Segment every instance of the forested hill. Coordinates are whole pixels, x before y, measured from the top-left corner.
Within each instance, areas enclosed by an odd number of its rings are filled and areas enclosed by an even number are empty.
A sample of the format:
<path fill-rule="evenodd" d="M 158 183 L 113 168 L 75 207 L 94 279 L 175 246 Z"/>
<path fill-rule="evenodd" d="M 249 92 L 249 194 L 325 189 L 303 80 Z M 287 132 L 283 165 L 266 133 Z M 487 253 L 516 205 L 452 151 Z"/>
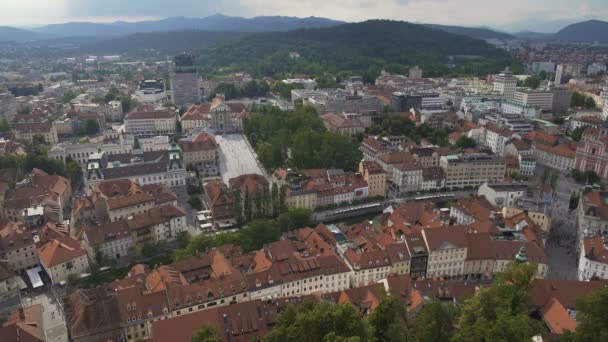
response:
<path fill-rule="evenodd" d="M 396 72 L 404 72 L 406 67 L 417 65 L 424 67 L 426 76 L 463 73 L 481 75 L 502 70 L 505 66 L 514 64 L 512 57 L 506 52 L 495 48 L 483 41 L 430 28 L 420 25 L 403 22 L 383 20 L 374 20 L 358 23 L 350 23 L 328 28 L 303 29 L 286 32 L 257 33 L 234 41 L 230 41 L 212 48 L 201 51 L 201 62 L 206 67 L 222 67 L 233 66 L 237 69 L 244 69 L 258 76 L 272 75 L 279 76 L 285 73 L 303 73 L 318 75 L 327 72 L 336 74 L 343 71 L 362 74 L 367 73 L 378 73 L 381 68 Z M 291 51 L 298 52 L 302 58 L 296 59 L 288 57 Z"/>

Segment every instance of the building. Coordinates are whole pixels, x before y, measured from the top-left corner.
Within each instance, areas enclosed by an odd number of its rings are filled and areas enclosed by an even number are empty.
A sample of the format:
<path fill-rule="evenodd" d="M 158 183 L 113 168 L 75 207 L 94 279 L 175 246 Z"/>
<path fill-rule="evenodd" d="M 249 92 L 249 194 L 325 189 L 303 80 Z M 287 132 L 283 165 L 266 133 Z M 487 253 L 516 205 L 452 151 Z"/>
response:
<path fill-rule="evenodd" d="M 0 241 L 0 254 L 6 262 L 11 270 L 19 272 L 38 266 L 39 260 L 35 244 L 39 241 L 39 237 L 31 230 L 27 229 L 23 224 L 11 222 L 5 225 L 0 231 L 1 240 Z"/>
<path fill-rule="evenodd" d="M 176 115 L 174 111 L 170 110 L 152 110 L 148 111 L 139 109 L 139 107 L 127 114 L 124 120 L 125 126 L 125 132 L 131 135 L 148 137 L 162 135 L 174 135 L 176 132 Z"/>
<path fill-rule="evenodd" d="M 427 278 L 435 278 L 439 277 L 446 278 L 456 278 L 464 275 L 464 267 L 467 256 L 467 248 L 468 244 L 465 227 L 443 227 L 441 228 L 422 229 L 422 234 L 428 250 Z"/>
<path fill-rule="evenodd" d="M 355 118 L 346 118 L 343 116 L 331 113 L 320 115 L 323 122 L 328 131 L 338 134 L 342 135 L 351 136 L 364 132 L 365 128 L 359 120 Z"/>
<path fill-rule="evenodd" d="M 346 90 L 338 89 L 323 89 L 311 91 L 310 90 L 294 89 L 292 92 L 292 101 L 298 99 L 302 99 L 304 105 L 308 105 L 314 107 L 318 114 L 333 113 L 348 113 L 371 112 L 381 112 L 383 108 L 383 104 L 377 96 L 372 95 L 352 94 Z"/>
<path fill-rule="evenodd" d="M 416 66 L 409 69 L 409 78 L 417 79 L 421 79 L 423 75 L 423 69 L 418 66 Z"/>
<path fill-rule="evenodd" d="M 377 162 L 373 161 L 366 161 L 362 160 L 359 165 L 359 172 L 362 176 L 365 181 L 368 184 L 369 194 L 370 197 L 386 197 L 387 176 L 383 169 Z"/>
<path fill-rule="evenodd" d="M 581 141 L 578 145 L 575 154 L 575 168 L 582 172 L 589 171 L 593 171 L 601 177 L 604 178 L 608 178 L 608 151 L 605 140 L 608 135 L 608 128 L 601 127 L 600 129 L 588 128 L 584 131 Z"/>
<path fill-rule="evenodd" d="M 573 131 L 579 128 L 590 127 L 598 129 L 603 126 L 604 120 L 599 117 L 593 116 L 584 116 L 580 117 L 573 117 L 569 120 L 568 125 L 569 125 L 568 130 Z"/>
<path fill-rule="evenodd" d="M 391 106 L 395 112 L 408 112 L 412 109 L 419 110 L 422 106 L 423 96 L 416 94 L 407 94 L 403 92 L 394 92 L 391 96 Z"/>
<path fill-rule="evenodd" d="M 54 145 L 48 152 L 49 157 L 65 162 L 69 158 L 79 164 L 84 169 L 87 165 L 89 156 L 98 152 L 102 152 L 109 155 L 120 154 L 129 154 L 133 153 L 134 141 L 133 137 L 126 135 L 121 135 L 116 139 L 106 139 L 102 142 L 76 143 L 65 142 Z"/>
<path fill-rule="evenodd" d="M 494 274 L 505 271 L 509 264 L 515 261 L 517 257 L 522 258 L 526 261 L 537 263 L 537 269 L 536 278 L 542 279 L 547 276 L 548 268 L 548 259 L 543 248 L 538 245 L 535 241 L 500 240 L 499 240 L 492 240 L 492 245 L 495 255 Z"/>
<path fill-rule="evenodd" d="M 197 68 L 195 64 L 194 56 L 185 54 L 174 57 L 175 64 L 174 69 L 170 77 L 171 91 L 171 100 L 179 107 L 185 107 L 202 102 L 201 84 L 201 80 L 198 74 Z"/>
<path fill-rule="evenodd" d="M 185 113 L 180 117 L 181 129 L 183 133 L 189 133 L 195 130 L 207 130 L 213 132 L 221 133 L 240 132 L 243 128 L 243 120 L 247 114 L 247 107 L 242 103 L 236 103 L 226 102 L 224 94 L 217 94 L 212 102 L 198 105 L 191 105 Z"/>
<path fill-rule="evenodd" d="M 430 167 L 424 167 L 422 174 L 422 181 L 421 190 L 426 191 L 442 189 L 445 187 L 446 181 L 445 173 L 441 167 L 437 166 Z"/>
<path fill-rule="evenodd" d="M 49 122 L 45 123 L 21 124 L 12 126 L 12 130 L 15 140 L 23 140 L 33 144 L 35 136 L 39 136 L 43 138 L 45 143 L 49 145 L 56 145 L 58 142 L 58 136 L 56 128 Z"/>
<path fill-rule="evenodd" d="M 109 155 L 103 152 L 90 155 L 88 161 L 84 176 L 85 187 L 90 190 L 99 183 L 105 180 L 128 179 L 141 185 L 161 183 L 174 190 L 178 195 L 184 191 L 186 183 L 186 171 L 184 166 L 182 152 L 174 142 L 168 151 L 156 151 L 140 152 L 129 154 L 119 154 Z"/>
<path fill-rule="evenodd" d="M 63 235 L 59 235 L 45 243 L 37 249 L 42 269 L 44 269 L 53 284 L 58 284 L 66 280 L 70 274 L 80 275 L 89 271 L 89 264 L 86 250 L 74 239 L 68 236 Z"/>
<path fill-rule="evenodd" d="M 608 264 L 608 243 L 603 236 L 594 236 L 581 239 L 580 244 L 580 252 L 578 264 L 578 280 L 585 281 L 601 279 L 608 279 L 608 272 L 607 268 Z"/>
<path fill-rule="evenodd" d="M 513 74 L 509 67 L 506 67 L 504 71 L 499 74 L 494 76 L 494 91 L 497 92 L 505 98 L 508 99 L 513 99 L 515 94 L 517 82 L 517 78 Z"/>
<path fill-rule="evenodd" d="M 46 331 L 44 330 L 43 319 L 43 305 L 39 304 L 35 304 L 27 307 L 20 307 L 11 312 L 0 329 L 0 340 L 5 341 L 14 341 L 41 342 L 46 341 Z"/>
<path fill-rule="evenodd" d="M 161 103 L 167 100 L 167 95 L 165 89 L 165 82 L 161 79 L 156 80 L 145 80 L 138 83 L 138 89 L 134 92 L 133 96 L 136 101 L 140 104 L 150 104 Z"/>
<path fill-rule="evenodd" d="M 495 254 L 493 248 L 490 234 L 484 233 L 480 233 L 476 234 L 467 234 L 467 248 L 466 259 L 464 265 L 463 272 L 465 279 L 472 279 L 476 280 L 483 279 L 492 279 L 494 275 Z"/>
<path fill-rule="evenodd" d="M 608 234 L 608 193 L 597 191 L 585 193 L 580 196 L 579 205 L 577 211 L 577 219 L 580 232 L 582 237 L 597 236 L 604 236 Z"/>
<path fill-rule="evenodd" d="M 513 134 L 513 132 L 507 128 L 502 128 L 494 124 L 490 123 L 482 128 L 484 134 L 482 135 L 481 139 L 480 144 L 488 147 L 494 153 L 500 156 L 504 155 L 504 150 L 507 143 L 511 138 Z"/>
<path fill-rule="evenodd" d="M 558 113 L 567 113 L 570 107 L 572 92 L 569 88 L 565 87 L 555 87 L 551 89 L 553 96 L 553 104 L 552 108 L 553 112 Z M 556 80 L 558 75 L 556 74 Z M 555 83 L 558 84 L 560 83 Z"/>
<path fill-rule="evenodd" d="M 554 84 L 559 86 L 560 85 L 562 84 L 562 80 L 564 75 L 564 65 L 562 64 L 558 64 L 556 67 L 555 73 Z"/>
<path fill-rule="evenodd" d="M 122 330 L 120 326 L 120 318 L 118 314 L 119 311 L 116 293 L 108 291 L 105 287 L 97 287 L 92 289 L 80 289 L 72 292 L 65 297 L 64 305 L 67 329 L 72 340 L 82 342 L 95 342 L 101 340 L 105 340 L 120 341 L 123 337 Z"/>
<path fill-rule="evenodd" d="M 15 97 L 12 93 L 8 92 L 0 93 L 0 117 L 6 118 L 8 122 L 12 122 L 14 118 L 18 113 L 17 101 L 16 101 Z"/>
<path fill-rule="evenodd" d="M 536 89 L 520 88 L 515 91 L 514 96 L 514 101 L 519 102 L 532 107 L 538 107 L 542 110 L 553 110 L 553 104 L 554 92 L 549 89 Z"/>
<path fill-rule="evenodd" d="M 524 176 L 530 177 L 534 175 L 534 172 L 536 168 L 536 157 L 532 155 L 519 154 L 518 156 L 519 166 L 519 173 Z"/>
<path fill-rule="evenodd" d="M 211 212 L 213 220 L 219 227 L 228 227 L 235 223 L 234 210 L 234 201 L 233 194 L 226 184 L 218 180 L 215 180 L 204 184 L 204 201 L 205 205 Z"/>
<path fill-rule="evenodd" d="M 143 212 L 100 225 L 85 228 L 82 233 L 82 240 L 87 252 L 92 259 L 95 257 L 95 251 L 99 251 L 106 259 L 120 259 L 126 257 L 133 247 L 139 253 L 146 244 L 155 244 L 162 241 L 167 242 L 175 241 L 180 233 L 187 231 L 186 214 L 180 209 L 170 204 L 151 208 Z"/>
<path fill-rule="evenodd" d="M 525 196 L 528 189 L 527 185 L 522 183 L 491 183 L 485 182 L 478 188 L 478 196 L 482 196 L 486 198 L 491 205 L 498 207 L 513 207 L 517 201 Z"/>
<path fill-rule="evenodd" d="M 499 181 L 503 179 L 506 171 L 506 167 L 503 158 L 499 156 L 483 154 L 472 154 L 470 155 L 456 155 L 442 156 L 440 160 L 440 166 L 444 171 L 446 175 L 446 187 L 453 188 L 461 188 L 467 186 L 478 186 L 484 182 L 491 181 Z"/>
<path fill-rule="evenodd" d="M 568 172 L 575 168 L 576 149 L 576 145 L 569 143 L 563 143 L 555 146 L 551 146 L 542 144 L 535 144 L 535 156 L 538 164 L 545 165 L 559 170 Z"/>
<path fill-rule="evenodd" d="M 123 120 L 123 109 L 122 105 L 120 101 L 111 101 L 107 104 L 103 103 L 102 104 L 94 103 L 83 103 L 79 102 L 74 104 L 73 107 L 74 110 L 80 112 L 92 112 L 99 113 L 104 115 L 106 120 L 110 122 L 115 122 Z"/>
<path fill-rule="evenodd" d="M 206 133 L 202 133 L 190 140 L 180 140 L 179 145 L 183 153 L 184 162 L 187 168 L 199 171 L 201 176 L 206 177 L 215 176 L 219 175 L 219 163 L 218 146 L 213 135 Z"/>
<path fill-rule="evenodd" d="M 64 212 L 71 202 L 72 192 L 70 181 L 63 177 L 55 175 L 50 175 L 43 171 L 38 169 L 33 169 L 31 174 L 26 177 L 18 186 L 7 194 L 4 199 L 2 215 L 4 219 L 15 222 L 24 222 L 26 209 L 34 207 L 43 207 L 43 217 L 48 221 L 62 222 L 64 218 Z"/>

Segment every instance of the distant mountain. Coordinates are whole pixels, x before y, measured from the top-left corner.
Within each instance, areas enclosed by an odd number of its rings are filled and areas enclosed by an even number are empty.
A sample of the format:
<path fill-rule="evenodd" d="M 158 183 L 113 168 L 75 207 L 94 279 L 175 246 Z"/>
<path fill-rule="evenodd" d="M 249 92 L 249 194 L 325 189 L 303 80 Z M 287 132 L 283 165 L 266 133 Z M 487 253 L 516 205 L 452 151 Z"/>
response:
<path fill-rule="evenodd" d="M 170 54 L 199 49 L 206 48 L 219 43 L 239 39 L 251 33 L 241 32 L 230 32 L 208 31 L 189 30 L 185 31 L 175 31 L 161 32 L 139 33 L 123 36 L 111 38 L 98 38 L 98 41 L 87 44 L 82 44 L 81 49 L 85 52 L 93 54 L 121 54 L 125 53 L 132 54 L 149 50 L 155 50 L 159 52 Z"/>
<path fill-rule="evenodd" d="M 286 32 L 254 33 L 242 39 L 221 44 L 215 47 L 202 51 L 201 61 L 210 67 L 234 66 L 236 69 L 249 71 L 257 76 L 273 75 L 279 77 L 288 73 L 320 74 L 324 70 L 334 72 L 345 71 L 371 76 L 383 68 L 395 72 L 407 72 L 407 66 L 420 65 L 427 75 L 455 73 L 472 74 L 484 74 L 497 71 L 515 62 L 507 52 L 495 48 L 484 41 L 429 28 L 425 26 L 405 22 L 382 20 L 372 20 L 367 22 L 345 24 L 327 28 L 303 29 Z M 296 59 L 290 58 L 289 52 L 298 52 L 301 57 Z"/>
<path fill-rule="evenodd" d="M 527 31 L 521 31 L 523 32 L 519 32 L 512 34 L 516 37 L 522 39 L 538 40 L 551 38 L 555 34 L 551 33 L 546 33 Z"/>
<path fill-rule="evenodd" d="M 19 42 L 30 41 L 49 38 L 52 37 L 47 34 L 32 31 L 28 30 L 10 27 L 4 26 L 0 26 L 0 41 L 12 41 Z"/>
<path fill-rule="evenodd" d="M 478 28 L 470 27 L 452 26 L 432 24 L 424 24 L 424 26 L 435 29 L 441 30 L 449 33 L 462 35 L 477 39 L 506 39 L 515 38 L 511 35 L 506 33 L 500 32 L 487 28 Z"/>
<path fill-rule="evenodd" d="M 608 42 L 608 22 L 595 20 L 586 21 L 569 25 L 562 29 L 552 37 L 556 40 L 568 41 L 575 42 L 591 42 L 595 41 L 602 42 Z"/>
<path fill-rule="evenodd" d="M 160 20 L 130 23 L 126 22 L 101 23 L 76 22 L 61 24 L 56 24 L 40 27 L 35 31 L 58 36 L 73 36 L 77 35 L 92 36 L 113 36 L 152 32 L 195 30 L 210 31 L 251 32 L 284 31 L 302 28 L 313 28 L 334 26 L 343 23 L 329 19 L 313 17 L 304 18 L 275 16 L 264 16 L 249 18 L 226 16 L 219 14 L 203 18 L 173 17 Z"/>

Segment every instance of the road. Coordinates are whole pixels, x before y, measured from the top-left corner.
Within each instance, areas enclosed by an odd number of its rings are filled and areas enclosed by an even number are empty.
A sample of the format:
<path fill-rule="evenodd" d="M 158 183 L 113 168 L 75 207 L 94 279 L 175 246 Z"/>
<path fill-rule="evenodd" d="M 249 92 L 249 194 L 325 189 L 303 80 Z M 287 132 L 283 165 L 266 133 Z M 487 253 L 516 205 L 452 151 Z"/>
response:
<path fill-rule="evenodd" d="M 562 174 L 560 174 L 554 194 L 553 205 L 551 213 L 551 227 L 548 236 L 545 248 L 546 253 L 549 260 L 549 267 L 548 278 L 553 279 L 576 279 L 577 275 L 577 257 L 576 249 L 577 242 L 576 211 L 571 211 L 568 209 L 571 191 L 581 188 L 573 179 Z M 543 169 L 537 170 L 537 175 L 542 175 Z"/>

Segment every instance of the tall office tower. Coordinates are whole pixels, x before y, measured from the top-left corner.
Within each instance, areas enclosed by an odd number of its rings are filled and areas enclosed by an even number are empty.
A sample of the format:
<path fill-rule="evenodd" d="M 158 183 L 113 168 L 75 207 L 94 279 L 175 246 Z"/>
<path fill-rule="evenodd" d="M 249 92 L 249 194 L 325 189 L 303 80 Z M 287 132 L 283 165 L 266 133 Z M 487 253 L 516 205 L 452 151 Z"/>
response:
<path fill-rule="evenodd" d="M 561 85 L 563 75 L 564 71 L 564 67 L 563 64 L 558 64 L 556 68 L 555 75 L 555 79 L 554 81 L 555 85 Z"/>
<path fill-rule="evenodd" d="M 423 71 L 420 67 L 416 66 L 414 67 L 409 69 L 409 78 L 418 79 L 422 78 L 423 72 Z"/>
<path fill-rule="evenodd" d="M 494 90 L 502 95 L 507 99 L 513 99 L 514 97 L 517 83 L 517 79 L 510 70 L 507 66 L 504 71 L 494 77 Z"/>
<path fill-rule="evenodd" d="M 202 98 L 201 91 L 201 80 L 198 74 L 194 61 L 194 57 L 192 55 L 184 54 L 175 57 L 175 66 L 172 74 L 170 80 L 172 97 L 172 101 L 179 107 L 186 107 L 192 104 L 200 103 Z"/>

